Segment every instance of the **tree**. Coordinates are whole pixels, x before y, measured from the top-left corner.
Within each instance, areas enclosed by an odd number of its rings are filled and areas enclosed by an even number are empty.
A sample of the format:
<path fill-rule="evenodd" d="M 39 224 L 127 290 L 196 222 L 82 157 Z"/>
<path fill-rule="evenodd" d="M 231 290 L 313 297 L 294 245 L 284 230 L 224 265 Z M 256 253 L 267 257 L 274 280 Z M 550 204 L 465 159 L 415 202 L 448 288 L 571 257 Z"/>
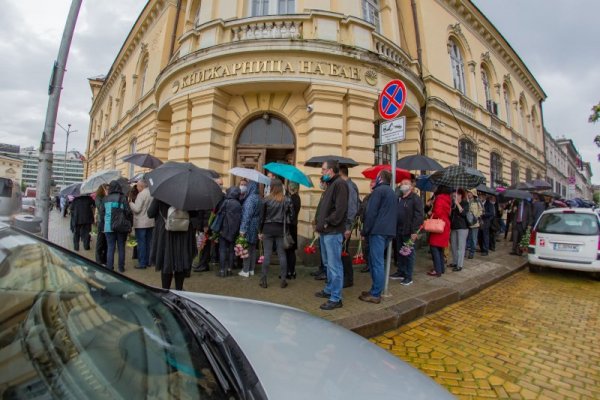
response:
<path fill-rule="evenodd" d="M 600 101 L 598 104 L 594 105 L 591 109 L 592 113 L 589 118 L 588 122 L 591 123 L 597 123 L 600 119 Z M 594 143 L 599 147 L 600 147 L 600 135 L 596 135 L 594 139 Z M 599 153 L 598 158 L 600 161 L 600 155 Z"/>

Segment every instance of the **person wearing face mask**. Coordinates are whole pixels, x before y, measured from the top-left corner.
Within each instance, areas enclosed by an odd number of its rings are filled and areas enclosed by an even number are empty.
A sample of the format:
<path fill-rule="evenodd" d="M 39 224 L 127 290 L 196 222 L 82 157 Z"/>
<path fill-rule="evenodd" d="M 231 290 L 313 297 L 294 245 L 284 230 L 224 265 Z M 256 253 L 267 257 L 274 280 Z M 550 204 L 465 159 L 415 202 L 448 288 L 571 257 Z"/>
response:
<path fill-rule="evenodd" d="M 240 181 L 239 186 L 238 184 L 240 191 L 240 199 L 238 199 L 242 202 L 244 201 L 247 195 L 248 191 L 248 181 L 244 178 L 243 177 Z"/>
<path fill-rule="evenodd" d="M 400 189 L 401 195 L 397 203 L 397 221 L 396 238 L 398 250 L 402 247 L 404 243 L 410 240 L 416 242 L 419 229 L 423 222 L 424 216 L 423 203 L 420 198 L 414 191 L 414 177 L 404 178 L 400 183 Z M 413 283 L 413 273 L 416 257 L 414 248 L 408 255 L 397 254 L 397 271 L 389 276 L 391 280 L 399 280 L 402 285 L 407 286 Z"/>

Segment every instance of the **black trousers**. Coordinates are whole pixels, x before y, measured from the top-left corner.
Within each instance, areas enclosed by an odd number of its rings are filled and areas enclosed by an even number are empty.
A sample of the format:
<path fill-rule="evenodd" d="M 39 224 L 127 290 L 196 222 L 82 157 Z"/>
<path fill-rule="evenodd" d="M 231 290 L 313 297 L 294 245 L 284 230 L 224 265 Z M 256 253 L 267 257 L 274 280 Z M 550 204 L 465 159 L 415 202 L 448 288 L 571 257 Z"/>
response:
<path fill-rule="evenodd" d="M 175 279 L 175 289 L 178 290 L 183 290 L 183 284 L 185 277 L 186 273 L 184 272 L 177 272 L 173 274 L 161 274 L 162 288 L 165 289 L 170 289 L 171 283 L 174 276 Z"/>
<path fill-rule="evenodd" d="M 521 253 L 520 247 L 520 243 L 525 232 L 526 228 L 525 229 L 525 224 L 521 222 L 520 223 L 516 222 L 513 223 L 512 236 L 512 251 L 519 254 Z"/>
<path fill-rule="evenodd" d="M 343 286 L 345 287 L 353 285 L 353 275 L 352 260 L 352 256 L 349 252 L 350 240 L 346 240 L 343 249 L 348 255 L 342 256 L 343 272 Z"/>
<path fill-rule="evenodd" d="M 91 238 L 90 234 L 91 230 L 91 224 L 84 224 L 82 225 L 75 225 L 75 228 L 73 236 L 73 243 L 75 251 L 79 251 L 79 242 L 81 241 L 83 242 L 83 246 L 86 251 L 90 249 Z"/>

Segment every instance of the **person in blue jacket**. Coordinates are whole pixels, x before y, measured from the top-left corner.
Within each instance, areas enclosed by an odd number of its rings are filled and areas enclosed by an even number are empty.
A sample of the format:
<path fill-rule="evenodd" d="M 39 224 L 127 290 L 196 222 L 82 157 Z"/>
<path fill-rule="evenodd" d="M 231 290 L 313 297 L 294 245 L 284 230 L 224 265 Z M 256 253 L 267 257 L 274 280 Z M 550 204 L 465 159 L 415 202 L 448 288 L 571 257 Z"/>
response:
<path fill-rule="evenodd" d="M 362 235 L 369 241 L 369 262 L 372 281 L 372 286 L 370 290 L 363 292 L 359 297 L 360 300 L 377 304 L 381 302 L 381 295 L 384 287 L 385 279 L 385 268 L 384 264 L 385 250 L 391 239 L 396 236 L 397 214 L 397 205 L 398 199 L 390 185 L 391 179 L 391 172 L 383 170 L 377 176 L 375 185 L 369 199 L 363 226 Z"/>

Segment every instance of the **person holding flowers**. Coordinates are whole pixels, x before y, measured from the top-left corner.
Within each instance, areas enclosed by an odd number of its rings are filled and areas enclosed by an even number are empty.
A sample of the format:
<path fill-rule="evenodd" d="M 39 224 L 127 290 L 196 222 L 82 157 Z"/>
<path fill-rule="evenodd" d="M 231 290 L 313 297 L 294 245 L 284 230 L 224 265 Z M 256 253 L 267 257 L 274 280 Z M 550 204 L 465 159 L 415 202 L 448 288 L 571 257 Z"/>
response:
<path fill-rule="evenodd" d="M 267 288 L 267 277 L 273 246 L 275 242 L 280 265 L 280 287 L 284 288 L 288 286 L 286 278 L 287 276 L 287 260 L 283 241 L 284 231 L 284 219 L 293 213 L 291 200 L 284 195 L 282 181 L 274 178 L 271 182 L 269 195 L 264 198 L 262 203 L 260 231 L 259 238 L 263 243 L 263 247 L 265 251 L 260 283 L 261 288 Z"/>
<path fill-rule="evenodd" d="M 423 203 L 420 198 L 414 191 L 414 175 L 409 178 L 404 178 L 400 183 L 400 187 L 401 195 L 397 204 L 397 220 L 396 239 L 399 247 L 401 247 L 397 258 L 397 271 L 389 276 L 391 280 L 399 280 L 402 285 L 407 286 L 413 284 L 413 271 L 416 258 L 414 246 L 423 223 L 424 217 Z"/>
<path fill-rule="evenodd" d="M 243 277 L 253 276 L 256 264 L 256 252 L 258 240 L 259 226 L 260 222 L 261 206 L 262 206 L 258 188 L 258 183 L 253 181 L 248 181 L 246 185 L 246 190 L 245 199 L 242 206 L 242 212 L 241 223 L 239 231 L 240 236 L 244 238 L 248 244 L 248 257 L 243 258 L 243 269 L 237 274 Z"/>

